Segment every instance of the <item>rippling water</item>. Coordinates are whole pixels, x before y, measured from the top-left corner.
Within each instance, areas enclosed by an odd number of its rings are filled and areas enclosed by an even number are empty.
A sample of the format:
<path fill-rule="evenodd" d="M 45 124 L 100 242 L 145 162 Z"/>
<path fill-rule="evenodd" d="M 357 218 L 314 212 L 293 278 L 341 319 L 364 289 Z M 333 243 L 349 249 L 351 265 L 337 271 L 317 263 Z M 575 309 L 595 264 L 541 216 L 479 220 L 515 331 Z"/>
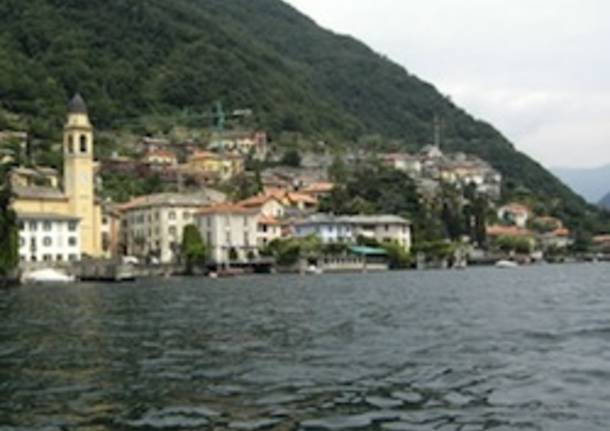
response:
<path fill-rule="evenodd" d="M 513 270 L 477 269 L 460 272 L 423 272 L 311 277 L 257 277 L 229 280 L 178 280 L 144 281 L 131 285 L 81 285 L 70 287 L 30 287 L 0 292 L 0 430 L 403 430 L 607 430 L 610 426 L 610 265 L 550 266 Z"/>

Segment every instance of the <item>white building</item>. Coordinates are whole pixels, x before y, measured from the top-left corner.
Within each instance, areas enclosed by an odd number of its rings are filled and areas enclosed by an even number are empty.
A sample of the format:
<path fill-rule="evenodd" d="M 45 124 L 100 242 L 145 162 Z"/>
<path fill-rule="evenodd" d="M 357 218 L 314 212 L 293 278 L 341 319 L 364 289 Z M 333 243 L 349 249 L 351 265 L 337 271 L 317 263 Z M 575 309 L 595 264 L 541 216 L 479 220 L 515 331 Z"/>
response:
<path fill-rule="evenodd" d="M 167 193 L 144 196 L 135 199 L 119 208 L 122 215 L 121 230 L 123 253 L 143 259 L 151 258 L 163 263 L 172 263 L 177 260 L 184 229 L 188 224 L 196 224 L 195 215 L 202 207 L 224 201 L 226 196 L 222 193 L 207 188 L 204 192 L 193 194 L 183 194 Z"/>
<path fill-rule="evenodd" d="M 391 215 L 357 216 L 337 216 L 322 214 L 317 214 L 294 224 L 295 237 L 304 237 L 313 235 L 319 238 L 324 244 L 337 243 L 353 244 L 361 236 L 369 239 L 373 239 L 380 243 L 387 242 L 397 242 L 409 252 L 411 245 L 411 231 L 410 222 L 403 218 Z"/>
<path fill-rule="evenodd" d="M 18 214 L 19 228 L 19 254 L 21 262 L 25 263 L 46 262 L 74 262 L 81 260 L 81 250 L 79 238 L 80 220 L 75 217 L 65 216 L 54 214 Z"/>
<path fill-rule="evenodd" d="M 209 253 L 209 259 L 218 264 L 225 264 L 235 262 L 247 262 L 258 257 L 258 233 L 259 211 L 245 208 L 239 205 L 226 203 L 212 206 L 202 209 L 195 215 L 196 223 Z"/>
<path fill-rule="evenodd" d="M 411 226 L 409 221 L 401 217 L 390 215 L 374 215 L 372 216 L 353 216 L 347 218 L 352 227 L 352 231 L 356 238 L 361 236 L 370 239 L 375 239 L 378 243 L 389 242 L 396 242 L 402 246 L 405 250 L 409 251 L 412 245 L 411 234 Z"/>
<path fill-rule="evenodd" d="M 347 217 L 337 217 L 333 215 L 323 214 L 316 214 L 294 224 L 294 232 L 295 236 L 300 237 L 315 236 L 319 238 L 321 242 L 325 244 L 340 243 L 351 243 L 355 242 L 356 237 L 354 237 L 352 224 L 347 219 Z"/>
<path fill-rule="evenodd" d="M 497 215 L 500 220 L 505 223 L 511 224 L 521 228 L 526 228 L 527 224 L 530 217 L 530 212 L 529 208 L 521 204 L 515 203 L 510 203 L 510 204 L 503 206 L 498 209 Z"/>

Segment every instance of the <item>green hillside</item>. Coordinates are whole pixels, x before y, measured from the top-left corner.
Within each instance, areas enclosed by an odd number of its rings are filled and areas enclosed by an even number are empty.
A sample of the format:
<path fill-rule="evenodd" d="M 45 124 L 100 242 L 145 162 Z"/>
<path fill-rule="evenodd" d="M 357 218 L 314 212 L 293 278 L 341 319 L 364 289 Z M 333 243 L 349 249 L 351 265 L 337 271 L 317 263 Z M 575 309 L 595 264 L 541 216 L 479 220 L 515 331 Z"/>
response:
<path fill-rule="evenodd" d="M 40 137 L 53 137 L 60 129 L 66 99 L 77 90 L 84 94 L 90 104 L 96 126 L 104 129 L 125 127 L 140 118 L 163 118 L 170 122 L 184 122 L 191 126 L 204 124 L 190 114 L 207 112 L 216 99 L 231 109 L 250 108 L 255 112 L 253 122 L 274 132 L 293 131 L 308 137 L 345 145 L 359 145 L 372 139 L 411 150 L 429 142 L 434 115 L 440 115 L 445 123 L 445 144 L 447 149 L 476 153 L 489 161 L 507 177 L 507 193 L 522 195 L 546 207 L 547 211 L 567 220 L 573 228 L 582 225 L 588 230 L 602 230 L 603 217 L 534 161 L 519 152 L 493 127 L 468 115 L 434 88 L 352 38 L 330 33 L 280 0 L 104 0 L 5 0 L 0 3 L 0 128 L 13 127 L 16 120 L 6 113 L 16 113 Z"/>

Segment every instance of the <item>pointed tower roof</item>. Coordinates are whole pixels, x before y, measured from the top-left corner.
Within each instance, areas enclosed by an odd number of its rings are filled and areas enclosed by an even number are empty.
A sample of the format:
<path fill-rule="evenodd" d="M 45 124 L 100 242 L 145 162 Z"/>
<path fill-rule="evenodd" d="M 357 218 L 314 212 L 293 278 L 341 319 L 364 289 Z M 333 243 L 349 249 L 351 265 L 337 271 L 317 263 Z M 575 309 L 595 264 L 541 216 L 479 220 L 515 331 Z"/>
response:
<path fill-rule="evenodd" d="M 76 93 L 74 97 L 70 101 L 68 104 L 68 112 L 75 114 L 88 114 L 87 106 L 84 100 L 80 94 Z"/>

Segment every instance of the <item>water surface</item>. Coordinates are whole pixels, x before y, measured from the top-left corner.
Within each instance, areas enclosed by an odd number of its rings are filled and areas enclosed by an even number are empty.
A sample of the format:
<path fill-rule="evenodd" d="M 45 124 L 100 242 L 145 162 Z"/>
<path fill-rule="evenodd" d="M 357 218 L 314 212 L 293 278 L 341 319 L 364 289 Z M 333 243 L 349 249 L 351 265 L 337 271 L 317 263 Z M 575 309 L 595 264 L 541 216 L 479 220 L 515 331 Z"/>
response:
<path fill-rule="evenodd" d="M 67 287 L 30 287 L 0 292 L 0 430 L 462 430 L 607 430 L 610 423 L 610 265 L 581 265 L 577 266 L 543 266 L 516 270 L 476 269 L 459 272 L 423 272 L 352 275 L 255 277 L 227 280 L 192 279 L 143 281 L 125 285 L 79 285 Z"/>

